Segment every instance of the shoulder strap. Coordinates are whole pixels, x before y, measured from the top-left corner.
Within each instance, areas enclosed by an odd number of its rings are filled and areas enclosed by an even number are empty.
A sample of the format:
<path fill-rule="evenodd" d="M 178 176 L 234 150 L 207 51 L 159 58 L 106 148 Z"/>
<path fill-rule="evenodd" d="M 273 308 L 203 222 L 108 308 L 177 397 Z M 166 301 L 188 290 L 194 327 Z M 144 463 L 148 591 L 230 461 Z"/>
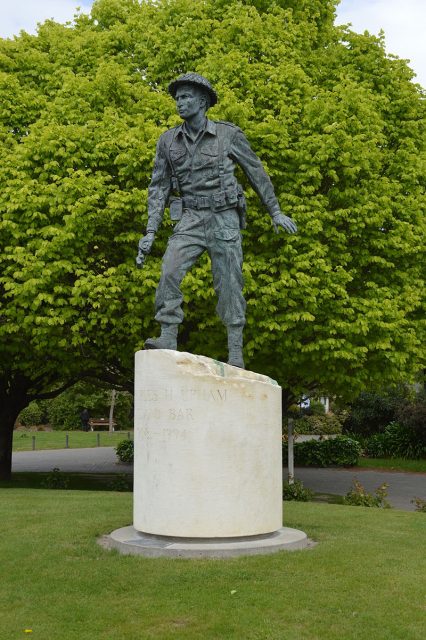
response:
<path fill-rule="evenodd" d="M 172 187 L 174 191 L 180 193 L 179 182 L 175 170 L 174 166 L 171 159 L 171 154 L 170 152 L 176 136 L 178 127 L 175 127 L 173 131 L 172 139 L 170 145 L 166 145 L 166 155 L 169 165 L 171 169 L 172 177 Z"/>
<path fill-rule="evenodd" d="M 219 168 L 219 174 L 221 187 L 221 191 L 226 191 L 224 175 L 224 152 L 223 137 L 220 133 L 218 136 L 218 146 Z"/>

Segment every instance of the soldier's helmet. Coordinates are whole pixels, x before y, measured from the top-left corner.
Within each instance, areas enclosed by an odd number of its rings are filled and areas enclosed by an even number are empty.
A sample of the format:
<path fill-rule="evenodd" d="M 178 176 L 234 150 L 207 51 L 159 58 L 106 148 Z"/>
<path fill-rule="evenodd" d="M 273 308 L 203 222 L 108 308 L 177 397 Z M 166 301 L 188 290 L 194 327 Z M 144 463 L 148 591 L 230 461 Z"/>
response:
<path fill-rule="evenodd" d="M 196 73 L 190 72 L 180 76 L 175 80 L 170 83 L 168 89 L 173 98 L 175 98 L 176 92 L 178 87 L 184 84 L 191 84 L 195 85 L 199 88 L 206 92 L 209 96 L 210 100 L 210 107 L 214 106 L 218 100 L 217 95 L 215 91 L 208 80 L 201 75 Z"/>

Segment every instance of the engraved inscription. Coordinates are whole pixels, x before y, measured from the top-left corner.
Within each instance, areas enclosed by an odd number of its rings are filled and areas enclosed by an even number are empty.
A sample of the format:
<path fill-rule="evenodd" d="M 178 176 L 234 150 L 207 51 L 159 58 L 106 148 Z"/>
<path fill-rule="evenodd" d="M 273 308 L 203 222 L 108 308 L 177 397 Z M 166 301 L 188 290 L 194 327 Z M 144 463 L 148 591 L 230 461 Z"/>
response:
<path fill-rule="evenodd" d="M 147 441 L 151 441 L 152 439 L 156 439 L 162 441 L 166 441 L 173 438 L 176 440 L 185 440 L 188 435 L 188 431 L 184 429 L 180 429 L 175 427 L 167 427 L 154 429 L 146 427 L 138 427 L 138 433 L 141 437 Z"/>
<path fill-rule="evenodd" d="M 141 412 L 140 416 L 142 422 L 148 422 L 152 420 L 158 421 L 161 417 L 162 414 L 161 409 L 157 408 L 151 408 L 145 410 Z"/>
<path fill-rule="evenodd" d="M 187 388 L 183 387 L 175 391 L 176 397 L 187 402 L 194 400 L 202 400 L 207 402 L 222 403 L 226 402 L 229 398 L 228 394 L 229 390 L 222 388 L 207 389 L 193 388 Z M 153 388 L 143 388 L 137 392 L 142 402 L 157 403 L 168 403 L 173 401 L 174 397 L 173 389 L 169 388 Z"/>
<path fill-rule="evenodd" d="M 174 421 L 179 420 L 191 420 L 191 422 L 194 418 L 193 415 L 192 408 L 178 408 L 180 409 L 173 408 L 169 408 L 169 412 L 168 415 L 170 419 Z"/>
<path fill-rule="evenodd" d="M 144 389 L 140 389 L 138 393 L 143 402 L 165 402 L 173 400 L 173 393 L 172 389 L 168 388 L 146 388 Z"/>
<path fill-rule="evenodd" d="M 216 403 L 220 403 L 224 402 L 228 399 L 227 394 L 227 390 L 223 388 L 209 389 L 181 388 L 180 391 L 181 398 L 186 401 L 190 401 L 196 399 L 201 399 L 205 401 L 212 401 Z"/>

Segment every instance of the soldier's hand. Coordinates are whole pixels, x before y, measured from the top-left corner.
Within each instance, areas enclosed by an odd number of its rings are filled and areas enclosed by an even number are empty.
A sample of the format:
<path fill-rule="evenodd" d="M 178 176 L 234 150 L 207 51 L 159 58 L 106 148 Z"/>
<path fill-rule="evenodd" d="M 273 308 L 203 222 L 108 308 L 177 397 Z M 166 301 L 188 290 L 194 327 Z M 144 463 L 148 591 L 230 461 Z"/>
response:
<path fill-rule="evenodd" d="M 146 255 L 150 253 L 153 242 L 155 238 L 155 233 L 149 232 L 139 240 L 138 247 L 138 253 L 136 259 L 136 264 L 139 269 L 143 268 L 146 256 Z"/>
<path fill-rule="evenodd" d="M 149 232 L 144 236 L 140 238 L 138 246 L 140 252 L 144 254 L 149 254 L 151 250 L 155 237 L 155 233 L 153 232 Z"/>
<path fill-rule="evenodd" d="M 294 221 L 289 217 L 281 213 L 273 217 L 273 224 L 275 233 L 279 233 L 281 228 L 288 232 L 288 233 L 292 234 L 297 232 L 297 227 Z"/>

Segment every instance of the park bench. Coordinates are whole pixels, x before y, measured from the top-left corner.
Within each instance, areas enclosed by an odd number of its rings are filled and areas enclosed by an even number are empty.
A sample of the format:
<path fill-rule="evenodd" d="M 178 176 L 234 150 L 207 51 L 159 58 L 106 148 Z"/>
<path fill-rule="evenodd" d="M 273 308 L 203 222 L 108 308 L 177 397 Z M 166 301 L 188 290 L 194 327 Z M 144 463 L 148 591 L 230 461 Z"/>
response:
<path fill-rule="evenodd" d="M 90 428 L 91 431 L 98 430 L 109 430 L 109 420 L 106 418 L 94 418 L 89 420 L 89 424 Z M 115 431 L 116 423 L 113 419 L 112 424 L 112 430 Z"/>

